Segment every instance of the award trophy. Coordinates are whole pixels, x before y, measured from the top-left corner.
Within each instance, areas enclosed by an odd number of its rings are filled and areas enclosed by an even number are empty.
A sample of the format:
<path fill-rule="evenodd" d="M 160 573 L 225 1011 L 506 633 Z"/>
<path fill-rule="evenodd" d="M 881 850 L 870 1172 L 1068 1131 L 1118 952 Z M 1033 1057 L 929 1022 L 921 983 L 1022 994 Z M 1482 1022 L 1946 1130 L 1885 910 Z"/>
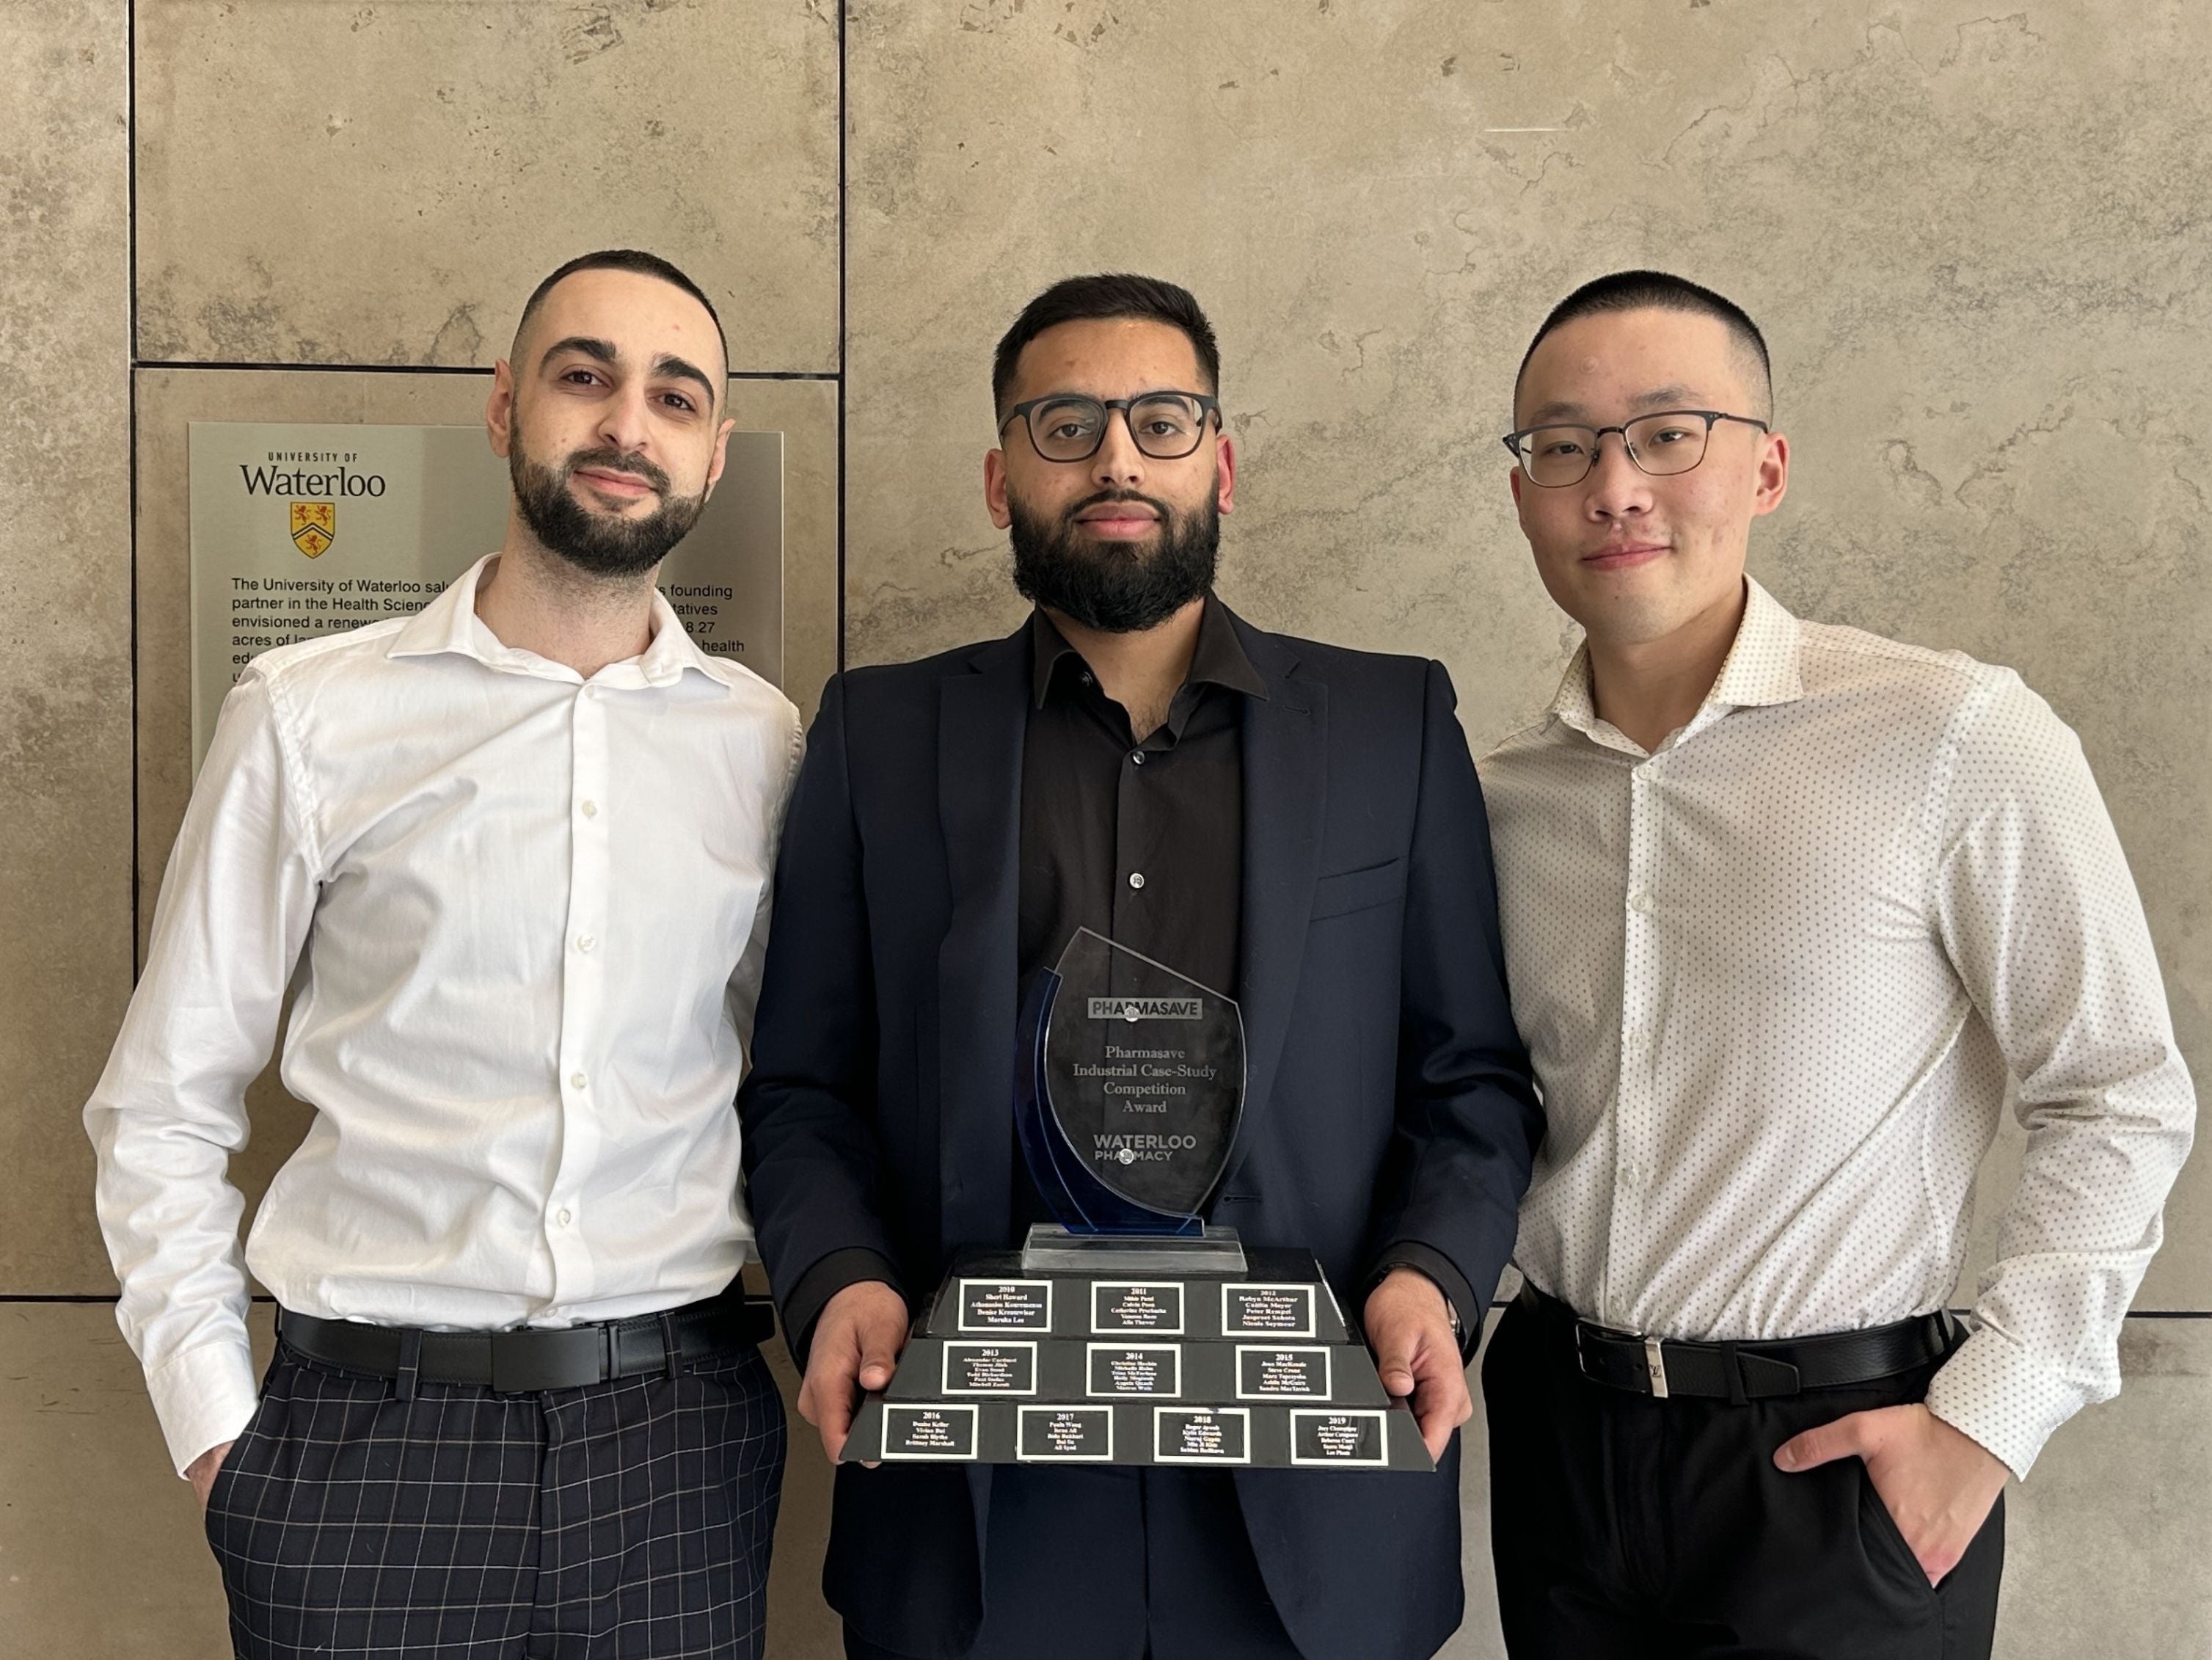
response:
<path fill-rule="evenodd" d="M 1310 1253 L 1243 1246 L 1234 1229 L 1209 1225 L 1200 1217 L 1234 1146 L 1246 1085 L 1243 1022 L 1236 1002 L 1086 928 L 1032 988 L 1021 1020 L 1013 1111 L 1025 1164 L 1059 1224 L 1032 1226 L 1021 1250 L 963 1250 L 919 1319 L 888 1390 L 866 1400 L 841 1456 L 846 1461 L 1075 1462 L 1432 1470 L 1411 1411 L 1385 1394 L 1371 1359 Z"/>

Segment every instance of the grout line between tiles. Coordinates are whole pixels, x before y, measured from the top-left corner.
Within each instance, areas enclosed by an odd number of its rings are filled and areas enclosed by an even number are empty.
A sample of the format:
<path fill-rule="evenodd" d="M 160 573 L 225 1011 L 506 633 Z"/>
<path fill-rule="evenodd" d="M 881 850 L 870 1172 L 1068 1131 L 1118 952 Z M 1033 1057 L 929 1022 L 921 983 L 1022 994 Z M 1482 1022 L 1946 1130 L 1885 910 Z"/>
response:
<path fill-rule="evenodd" d="M 838 143 L 837 215 L 839 307 L 837 356 L 838 370 L 836 447 L 836 671 L 842 674 L 846 666 L 847 619 L 847 544 L 848 501 L 846 439 L 847 425 L 849 299 L 848 291 L 849 192 L 848 167 L 848 0 L 839 0 L 837 31 L 838 69 L 837 131 Z"/>
<path fill-rule="evenodd" d="M 127 852 L 131 932 L 127 948 L 134 987 L 137 972 L 142 908 L 141 845 L 138 584 L 139 410 L 137 373 L 139 318 L 138 293 L 136 43 L 137 0 L 129 0 L 125 8 L 126 189 L 126 362 L 122 370 L 126 382 L 126 490 L 128 580 L 126 583 L 129 699 L 130 830 Z"/>
<path fill-rule="evenodd" d="M 382 374 L 411 375 L 488 376 L 494 373 L 490 368 L 471 366 L 192 360 L 134 360 L 133 368 L 139 370 L 186 370 L 226 372 Z M 839 371 L 731 370 L 728 377 L 734 380 L 836 382 L 842 378 Z"/>

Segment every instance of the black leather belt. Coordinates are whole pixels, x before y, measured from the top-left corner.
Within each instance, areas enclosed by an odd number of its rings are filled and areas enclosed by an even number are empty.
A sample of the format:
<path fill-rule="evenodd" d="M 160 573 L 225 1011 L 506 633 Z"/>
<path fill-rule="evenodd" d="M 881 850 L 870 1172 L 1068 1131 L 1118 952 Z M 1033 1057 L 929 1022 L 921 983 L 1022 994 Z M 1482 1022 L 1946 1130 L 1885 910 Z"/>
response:
<path fill-rule="evenodd" d="M 559 1329 L 522 1329 L 489 1332 L 441 1331 L 323 1319 L 279 1308 L 276 1329 L 283 1341 L 309 1359 L 389 1379 L 401 1377 L 413 1348 L 414 1381 L 484 1386 L 506 1393 L 572 1388 L 666 1370 L 677 1363 L 703 1360 L 757 1344 L 774 1333 L 770 1305 L 733 1291 L 662 1314 Z"/>
<path fill-rule="evenodd" d="M 1941 1310 L 1881 1327 L 1802 1338 L 1765 1341 L 1694 1341 L 1662 1339 L 1616 1330 L 1583 1319 L 1567 1304 L 1525 1283 L 1516 1300 L 1571 1341 L 1577 1365 L 1584 1376 L 1613 1389 L 1662 1398 L 1678 1396 L 1724 1399 L 1737 1403 L 1875 1381 L 1943 1359 L 1958 1346 L 1964 1335 L 1948 1312 Z"/>

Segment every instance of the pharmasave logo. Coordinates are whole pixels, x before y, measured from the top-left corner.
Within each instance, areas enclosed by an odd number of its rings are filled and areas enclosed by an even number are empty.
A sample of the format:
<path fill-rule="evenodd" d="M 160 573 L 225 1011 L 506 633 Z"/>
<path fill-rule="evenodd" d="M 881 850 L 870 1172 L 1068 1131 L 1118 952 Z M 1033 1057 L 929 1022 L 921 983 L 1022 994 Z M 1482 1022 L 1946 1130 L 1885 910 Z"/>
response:
<path fill-rule="evenodd" d="M 381 498 L 387 486 L 382 474 L 358 471 L 351 465 L 359 459 L 354 453 L 268 452 L 265 465 L 238 464 L 248 496 L 288 497 L 289 535 L 300 551 L 311 560 L 321 556 L 336 540 L 337 502 L 348 498 Z"/>
<path fill-rule="evenodd" d="M 1118 1019 L 1127 1021 L 1146 1019 L 1196 1020 L 1203 1018 L 1203 999 L 1198 998 L 1091 997 L 1088 1000 L 1088 1014 L 1091 1019 Z"/>

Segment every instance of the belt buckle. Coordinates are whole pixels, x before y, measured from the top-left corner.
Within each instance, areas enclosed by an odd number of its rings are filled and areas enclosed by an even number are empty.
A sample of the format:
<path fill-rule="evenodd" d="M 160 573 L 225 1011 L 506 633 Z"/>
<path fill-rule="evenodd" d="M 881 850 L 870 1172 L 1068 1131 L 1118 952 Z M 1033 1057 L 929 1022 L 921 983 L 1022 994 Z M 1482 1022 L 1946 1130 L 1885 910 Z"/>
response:
<path fill-rule="evenodd" d="M 556 1329 L 524 1329 L 495 1332 L 491 1335 L 491 1388 L 499 1393 L 520 1393 L 576 1387 L 604 1381 L 609 1374 L 607 1335 L 602 1327 L 590 1326 Z"/>
<path fill-rule="evenodd" d="M 1614 1342 L 1641 1345 L 1644 1380 L 1647 1391 L 1655 1398 L 1668 1399 L 1670 1390 L 1661 1340 L 1656 1337 L 1595 1327 L 1591 1323 L 1577 1319 L 1575 1324 L 1575 1347 L 1578 1369 L 1583 1376 L 1610 1387 L 1634 1389 L 1617 1371 L 1610 1377 L 1593 1368 L 1584 1341 L 1586 1335 L 1594 1329 Z"/>
<path fill-rule="evenodd" d="M 1661 1340 L 1647 1335 L 1642 1339 L 1650 1395 L 1656 1398 L 1668 1398 L 1669 1390 Z"/>

